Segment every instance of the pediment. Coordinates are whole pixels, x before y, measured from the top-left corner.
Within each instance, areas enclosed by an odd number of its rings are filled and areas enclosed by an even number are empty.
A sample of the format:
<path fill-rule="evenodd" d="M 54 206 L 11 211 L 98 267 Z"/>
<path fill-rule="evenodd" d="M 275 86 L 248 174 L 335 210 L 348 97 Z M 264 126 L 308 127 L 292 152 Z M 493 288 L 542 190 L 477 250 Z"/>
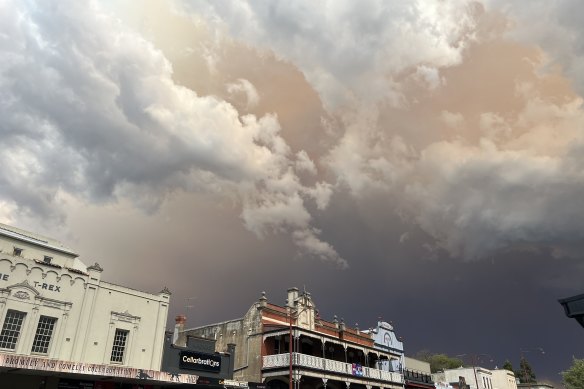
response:
<path fill-rule="evenodd" d="M 70 302 L 43 297 L 39 291 L 26 280 L 25 281 L 8 286 L 5 288 L 0 289 L 0 294 L 4 297 L 10 296 L 22 301 L 32 301 L 36 304 L 41 304 L 39 305 L 66 310 L 71 309 L 72 303 Z"/>
<path fill-rule="evenodd" d="M 27 280 L 23 281 L 23 282 L 11 285 L 3 289 L 6 291 L 8 291 L 9 295 L 13 296 L 19 299 L 26 300 L 30 300 L 28 299 L 34 298 L 40 295 L 40 292 L 36 288 L 29 284 Z"/>

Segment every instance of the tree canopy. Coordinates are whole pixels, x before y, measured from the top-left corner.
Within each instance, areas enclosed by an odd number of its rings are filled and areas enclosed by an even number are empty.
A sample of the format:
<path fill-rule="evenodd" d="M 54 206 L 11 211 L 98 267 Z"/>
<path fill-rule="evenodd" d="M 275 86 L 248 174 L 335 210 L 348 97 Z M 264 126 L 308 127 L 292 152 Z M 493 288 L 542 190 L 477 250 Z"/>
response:
<path fill-rule="evenodd" d="M 561 373 L 565 387 L 567 389 L 584 389 L 584 359 L 578 359 L 574 358 L 572 366 L 567 370 Z"/>
<path fill-rule="evenodd" d="M 528 361 L 523 356 L 520 360 L 520 365 L 519 369 L 515 372 L 515 376 L 519 379 L 521 383 L 536 383 L 536 377 Z"/>
<path fill-rule="evenodd" d="M 449 357 L 448 355 L 441 353 L 433 354 L 426 350 L 416 353 L 416 358 L 424 361 L 430 363 L 430 368 L 432 373 L 447 369 L 452 369 L 460 367 L 463 365 L 463 361 L 461 359 L 454 357 Z"/>
<path fill-rule="evenodd" d="M 513 366 L 509 360 L 506 360 L 503 365 L 502 368 L 512 372 L 514 372 Z"/>

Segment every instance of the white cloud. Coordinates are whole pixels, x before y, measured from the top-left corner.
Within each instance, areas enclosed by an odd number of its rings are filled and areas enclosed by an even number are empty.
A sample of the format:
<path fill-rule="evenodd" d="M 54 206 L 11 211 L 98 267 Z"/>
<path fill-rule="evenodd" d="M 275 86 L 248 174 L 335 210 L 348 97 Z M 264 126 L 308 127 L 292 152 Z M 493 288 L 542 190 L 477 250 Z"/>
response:
<path fill-rule="evenodd" d="M 463 114 L 450 112 L 444 109 L 441 113 L 441 119 L 444 123 L 450 127 L 455 128 L 460 128 L 464 123 L 464 119 Z"/>
<path fill-rule="evenodd" d="M 48 217 L 59 217 L 55 200 L 59 191 L 98 203 L 130 198 L 142 208 L 154 211 L 173 189 L 205 190 L 236 199 L 242 206 L 241 216 L 246 227 L 259 236 L 287 232 L 303 253 L 346 267 L 346 263 L 313 225 L 306 203 L 314 200 L 318 212 L 326 208 L 334 192 L 346 189 L 358 199 L 366 192 L 387 193 L 389 205 L 436 239 L 427 245 L 434 256 L 440 248 L 460 257 L 478 258 L 492 251 L 522 245 L 553 247 L 554 253 L 567 253 L 582 238 L 583 140 L 584 115 L 581 98 L 564 92 L 546 97 L 552 87 L 540 62 L 524 50 L 523 55 L 530 66 L 515 71 L 506 65 L 504 72 L 518 71 L 491 86 L 491 78 L 477 80 L 477 72 L 463 66 L 478 67 L 482 62 L 464 56 L 476 55 L 485 39 L 493 51 L 502 37 L 481 31 L 488 28 L 480 4 L 469 1 L 438 2 L 434 1 L 390 2 L 372 0 L 362 3 L 343 1 L 252 2 L 234 1 L 183 3 L 184 7 L 218 35 L 226 34 L 261 53 L 267 50 L 299 69 L 319 95 L 328 113 L 323 129 L 329 137 L 318 152 L 293 150 L 284 138 L 276 115 L 252 116 L 241 113 L 262 106 L 266 95 L 240 75 L 222 80 L 238 80 L 225 86 L 236 107 L 214 96 L 202 96 L 173 82 L 171 63 L 149 43 L 100 11 L 98 5 L 72 2 L 53 5 L 4 2 L 0 14 L 0 147 L 0 188 L 1 219 L 9 219 L 17 212 L 31 212 Z M 516 19 L 515 37 L 522 42 L 537 42 L 548 57 L 561 64 L 581 92 L 582 31 L 575 2 L 535 2 L 529 9 L 492 0 L 486 5 Z M 207 58 L 214 73 L 221 71 L 221 40 L 193 51 Z M 307 186 L 303 180 L 319 178 L 315 162 L 330 169 L 335 185 L 321 181 Z M 486 90 L 468 92 L 462 87 L 471 82 Z M 485 101 L 505 102 L 492 108 Z M 527 19 L 544 21 L 527 25 Z"/>
<path fill-rule="evenodd" d="M 570 101 L 561 106 L 542 101 L 538 96 L 534 96 L 513 121 L 490 114 L 488 120 L 481 116 L 481 122 L 487 122 L 490 130 L 494 126 L 517 129 L 529 122 L 529 127 L 520 135 L 502 142 L 498 132 L 491 133 L 491 139 L 483 137 L 477 146 L 463 140 L 435 142 L 423 149 L 418 158 L 410 162 L 409 176 L 402 176 L 402 204 L 418 224 L 435 238 L 440 247 L 447 250 L 452 256 L 470 259 L 483 257 L 496 250 L 525 245 L 537 248 L 553 248 L 558 253 L 580 241 L 584 234 L 584 209 L 581 195 L 584 191 L 583 158 L 584 136 L 576 129 L 584 127 L 584 112 L 581 105 Z M 539 109 L 531 111 L 534 103 Z M 549 112 L 545 117 L 541 112 Z"/>
<path fill-rule="evenodd" d="M 226 28 L 233 36 L 256 47 L 273 51 L 277 56 L 298 66 L 311 84 L 319 93 L 326 107 L 332 110 L 342 104 L 352 103 L 353 99 L 374 102 L 381 99 L 399 103 L 401 92 L 393 80 L 399 73 L 412 67 L 420 66 L 426 80 L 437 86 L 436 72 L 439 67 L 450 66 L 460 62 L 462 52 L 472 38 L 472 29 L 474 25 L 474 3 L 466 0 L 443 2 L 420 0 L 412 2 L 389 2 L 381 0 L 371 0 L 364 2 L 331 0 L 322 2 L 300 1 L 245 2 L 241 1 L 184 2 L 184 8 L 221 29 Z"/>
<path fill-rule="evenodd" d="M 308 155 L 303 149 L 296 154 L 297 161 L 296 159 L 296 169 L 299 171 L 304 171 L 309 173 L 313 175 L 317 173 L 317 170 L 315 165 Z"/>
<path fill-rule="evenodd" d="M 38 3 L 9 1 L 2 3 L 0 31 L 0 146 L 1 150 L 0 201 L 22 213 L 33 213 L 43 217 L 59 217 L 56 197 L 60 190 L 95 202 L 115 201 L 117 196 L 135 199 L 135 204 L 153 210 L 172 190 L 215 190 L 240 197 L 246 226 L 258 234 L 272 232 L 304 233 L 318 240 L 310 225 L 311 217 L 304 205 L 304 194 L 311 189 L 301 184 L 293 169 L 297 162 L 285 140 L 280 136 L 280 126 L 275 116 L 242 116 L 231 104 L 211 96 L 198 96 L 194 91 L 173 83 L 171 64 L 150 43 L 121 25 L 119 21 L 101 11 L 97 3 L 76 2 Z M 258 93 L 247 80 L 240 80 L 230 88 L 246 94 L 248 107 L 258 103 Z M 311 248 L 304 254 L 322 257 L 318 252 L 295 238 L 301 250 Z M 330 256 L 342 261 L 331 246 L 321 242 Z"/>
<path fill-rule="evenodd" d="M 552 81 L 544 81 L 546 68 L 524 47 L 513 47 L 530 66 L 498 69 L 510 75 L 491 85 L 497 77 L 489 69 L 482 80 L 483 73 L 452 69 L 465 66 L 465 55 L 476 55 L 480 44 L 490 45 L 493 54 L 502 41 L 500 20 L 490 11 L 501 12 L 517 21 L 513 34 L 522 42 L 536 43 L 554 60 L 561 65 L 582 92 L 584 55 L 580 6 L 576 1 L 551 2 L 537 1 L 526 8 L 522 2 L 486 1 L 486 12 L 481 3 L 468 1 L 362 2 L 329 1 L 317 2 L 262 2 L 225 1 L 186 3 L 185 8 L 221 31 L 229 31 L 232 37 L 260 50 L 270 50 L 279 58 L 295 65 L 319 94 L 324 105 L 340 128 L 328 133 L 337 141 L 321 158 L 337 180 L 336 190 L 345 186 L 357 197 L 369 191 L 385 192 L 393 200 L 391 206 L 420 226 L 437 241 L 427 247 L 447 249 L 454 257 L 477 258 L 496 250 L 522 245 L 557 247 L 581 239 L 582 205 L 580 199 L 584 182 L 576 167 L 582 166 L 580 154 L 584 119 L 581 99 L 564 92 L 552 97 Z M 487 105 L 490 100 L 497 102 L 512 101 L 515 105 L 495 110 Z M 470 82 L 486 88 L 469 93 L 460 86 Z M 449 87 L 450 94 L 433 101 L 428 98 Z M 482 66 L 468 57 L 469 68 Z"/>
<path fill-rule="evenodd" d="M 549 61 L 548 65 L 559 64 L 565 74 L 569 76 L 580 94 L 584 94 L 584 44 L 584 26 L 581 21 L 581 16 L 584 12 L 584 3 L 578 0 L 547 1 L 543 0 L 530 1 L 528 6 L 522 1 L 485 0 L 485 4 L 491 9 L 505 14 L 512 22 L 512 26 L 509 30 L 509 35 L 520 42 L 539 45 L 548 57 Z"/>
<path fill-rule="evenodd" d="M 259 95 L 256 89 L 251 82 L 245 79 L 238 79 L 237 82 L 227 84 L 227 91 L 235 98 L 237 94 L 242 93 L 245 97 L 246 101 L 245 105 L 245 109 L 249 110 L 257 106 L 260 100 Z"/>

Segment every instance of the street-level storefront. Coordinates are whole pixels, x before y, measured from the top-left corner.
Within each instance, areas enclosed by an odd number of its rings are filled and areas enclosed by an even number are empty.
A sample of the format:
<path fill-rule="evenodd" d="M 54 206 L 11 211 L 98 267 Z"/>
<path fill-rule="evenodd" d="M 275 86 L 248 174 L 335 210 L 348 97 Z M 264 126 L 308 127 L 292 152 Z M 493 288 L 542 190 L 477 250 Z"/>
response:
<path fill-rule="evenodd" d="M 215 350 L 216 340 L 190 336 L 178 335 L 183 331 L 186 318 L 183 314 L 175 318 L 176 323 L 174 332 L 165 333 L 161 370 L 172 376 L 181 377 L 197 376 L 197 385 L 206 385 L 213 388 L 235 387 L 243 389 L 247 389 L 247 383 L 240 383 L 233 380 L 233 357 L 235 350 L 235 345 L 231 344 L 225 351 L 219 352 Z"/>
<path fill-rule="evenodd" d="M 20 356 L 12 354 L 0 353 L 0 380 L 3 388 L 62 389 L 147 389 L 173 388 L 200 384 L 204 386 L 203 382 L 199 383 L 198 375 L 180 374 L 173 374 L 159 371 L 133 368 L 122 366 L 96 364 L 66 361 L 32 356 Z"/>

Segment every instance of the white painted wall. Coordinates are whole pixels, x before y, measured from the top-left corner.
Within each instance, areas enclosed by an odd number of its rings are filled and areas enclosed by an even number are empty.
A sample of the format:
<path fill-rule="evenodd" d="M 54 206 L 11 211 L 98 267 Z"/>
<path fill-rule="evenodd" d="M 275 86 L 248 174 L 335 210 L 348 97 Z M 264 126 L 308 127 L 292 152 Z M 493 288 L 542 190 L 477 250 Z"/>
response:
<path fill-rule="evenodd" d="M 22 355 L 32 355 L 31 350 L 40 315 L 57 318 L 48 353 L 44 355 L 48 358 L 88 363 L 111 364 L 110 359 L 114 335 L 117 328 L 129 331 L 129 336 L 122 365 L 135 368 L 160 370 L 162 351 L 170 294 L 166 292 L 151 294 L 101 281 L 101 269 L 97 266 L 86 267 L 73 252 L 56 242 L 0 224 L 0 326 L 3 325 L 7 311 L 11 309 L 27 313 L 15 350 L 0 349 L 1 353 L 12 353 Z M 59 267 L 41 263 L 45 255 L 52 257 L 51 263 Z M 14 256 L 14 247 L 23 248 L 21 257 Z"/>
<path fill-rule="evenodd" d="M 517 389 L 516 377 L 515 377 L 514 373 L 504 369 L 497 369 L 492 371 L 493 383 L 494 389 Z"/>
<path fill-rule="evenodd" d="M 477 382 L 478 384 L 478 389 L 495 389 L 494 387 L 491 370 L 479 367 L 473 368 L 468 368 L 448 369 L 443 372 L 434 374 L 432 375 L 434 382 L 443 382 L 447 383 L 458 382 L 460 376 L 464 377 L 466 384 L 470 386 L 471 389 L 477 389 Z M 475 370 L 476 372 L 476 379 L 475 376 Z"/>

